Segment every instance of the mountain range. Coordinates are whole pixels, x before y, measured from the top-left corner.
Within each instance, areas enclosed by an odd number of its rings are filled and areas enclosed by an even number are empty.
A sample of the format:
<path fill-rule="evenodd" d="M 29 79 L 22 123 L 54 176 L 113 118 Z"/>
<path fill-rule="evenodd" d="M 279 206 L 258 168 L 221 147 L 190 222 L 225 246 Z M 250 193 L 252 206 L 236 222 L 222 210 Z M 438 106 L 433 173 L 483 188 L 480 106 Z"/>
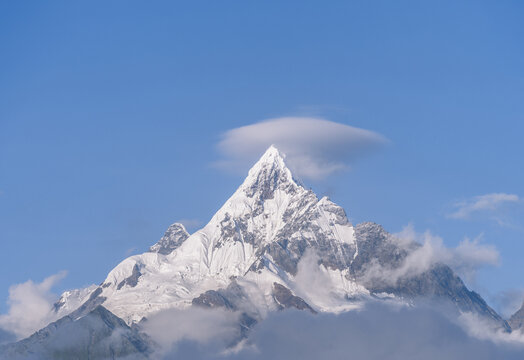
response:
<path fill-rule="evenodd" d="M 249 337 L 249 330 L 273 312 L 291 308 L 316 313 L 339 313 L 360 308 L 370 301 L 386 301 L 414 306 L 421 301 L 445 301 L 459 313 L 475 313 L 506 332 L 522 327 L 524 322 L 524 307 L 507 322 L 500 316 L 475 292 L 470 290 L 453 270 L 444 263 L 431 264 L 417 271 L 399 272 L 421 244 L 391 235 L 380 225 L 369 222 L 353 225 L 342 208 L 326 197 L 320 198 L 294 178 L 281 153 L 272 145 L 250 170 L 245 180 L 203 228 L 192 234 L 188 233 L 182 224 L 175 223 L 169 227 L 162 238 L 145 253 L 129 257 L 116 266 L 99 285 L 65 292 L 51 309 L 57 320 L 28 338 L 0 349 L 10 358 L 29 358 L 39 353 L 52 358 L 66 357 L 73 352 L 80 358 L 117 358 L 125 356 L 148 359 L 154 352 L 155 342 L 142 332 L 142 326 L 149 317 L 169 309 L 218 308 L 238 315 L 238 342 Z M 76 345 L 56 350 L 56 345 L 72 334 L 80 334 Z M 108 341 L 117 332 L 119 339 L 117 347 Z"/>

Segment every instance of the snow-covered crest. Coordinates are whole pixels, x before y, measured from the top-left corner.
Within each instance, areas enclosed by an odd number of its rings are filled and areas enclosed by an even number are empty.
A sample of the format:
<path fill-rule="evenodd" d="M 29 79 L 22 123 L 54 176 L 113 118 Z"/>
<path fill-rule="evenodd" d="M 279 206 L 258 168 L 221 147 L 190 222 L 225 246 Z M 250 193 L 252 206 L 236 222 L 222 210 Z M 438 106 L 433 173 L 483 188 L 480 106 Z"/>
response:
<path fill-rule="evenodd" d="M 174 223 L 167 229 L 163 237 L 154 245 L 150 247 L 150 251 L 160 253 L 166 255 L 170 253 L 175 249 L 181 245 L 189 236 L 189 234 L 182 223 Z"/>
<path fill-rule="evenodd" d="M 99 297 L 105 298 L 103 305 L 127 321 L 137 321 L 147 314 L 164 308 L 189 306 L 193 299 L 206 291 L 226 287 L 235 279 L 239 282 L 250 283 L 258 294 L 256 307 L 265 312 L 275 307 L 271 293 L 275 282 L 292 288 L 298 264 L 307 248 L 317 248 L 324 271 L 344 271 L 355 252 L 353 228 L 347 219 L 344 210 L 326 198 L 319 200 L 313 192 L 304 188 L 294 177 L 284 161 L 284 156 L 272 145 L 250 170 L 244 182 L 217 212 L 206 226 L 185 239 L 185 231 L 173 224 L 159 243 L 151 248 L 152 252 L 127 258 L 110 272 L 101 286 Z M 348 288 L 346 278 L 339 289 Z"/>
<path fill-rule="evenodd" d="M 271 145 L 253 167 L 249 170 L 248 175 L 240 188 L 247 189 L 257 185 L 260 186 L 274 186 L 280 183 L 288 183 L 297 186 L 292 174 L 286 165 L 284 160 L 285 156 L 273 145 Z"/>
<path fill-rule="evenodd" d="M 250 170 L 245 180 L 204 227 L 189 236 L 184 228 L 174 223 L 163 238 L 149 252 L 127 258 L 111 271 L 103 283 L 92 293 L 86 303 L 101 304 L 128 323 L 137 322 L 150 314 L 169 308 L 184 308 L 194 305 L 225 306 L 229 309 L 242 308 L 251 318 L 260 319 L 268 312 L 288 307 L 310 308 L 314 311 L 340 312 L 357 307 L 364 299 L 390 297 L 438 296 L 451 298 L 461 310 L 475 311 L 499 321 L 500 317 L 476 294 L 469 291 L 458 277 L 448 267 L 440 265 L 414 277 L 390 283 L 365 282 L 366 272 L 372 265 L 387 269 L 399 267 L 411 250 L 399 246 L 381 226 L 372 223 L 360 224 L 355 229 L 348 219 L 344 210 L 326 197 L 320 199 L 311 191 L 296 181 L 285 163 L 284 156 L 272 145 Z M 63 302 L 72 301 L 71 296 Z"/>

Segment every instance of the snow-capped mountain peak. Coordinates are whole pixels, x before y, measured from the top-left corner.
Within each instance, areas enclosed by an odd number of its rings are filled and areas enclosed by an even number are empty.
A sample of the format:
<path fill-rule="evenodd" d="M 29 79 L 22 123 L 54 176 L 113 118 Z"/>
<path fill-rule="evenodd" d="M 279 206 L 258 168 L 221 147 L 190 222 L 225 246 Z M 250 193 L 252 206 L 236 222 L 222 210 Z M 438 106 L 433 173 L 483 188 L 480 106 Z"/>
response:
<path fill-rule="evenodd" d="M 175 249 L 180 246 L 182 242 L 186 240 L 189 236 L 189 234 L 182 223 L 174 223 L 167 229 L 163 236 L 157 243 L 150 247 L 150 252 L 154 252 L 166 255 L 170 253 Z"/>
<path fill-rule="evenodd" d="M 165 308 L 190 306 L 193 300 L 207 291 L 228 287 L 233 279 L 258 289 L 257 310 L 266 311 L 277 306 L 272 297 L 275 282 L 290 289 L 294 287 L 294 278 L 298 270 L 298 264 L 308 248 L 316 249 L 321 263 L 325 271 L 338 272 L 336 290 L 342 298 L 358 286 L 348 285 L 347 268 L 356 251 L 353 227 L 347 218 L 343 209 L 326 198 L 319 199 L 315 194 L 298 183 L 285 163 L 284 156 L 272 145 L 249 171 L 244 182 L 216 213 L 206 226 L 189 236 L 181 224 L 172 224 L 163 238 L 146 253 L 127 258 L 111 271 L 97 291 L 97 303 L 103 303 L 108 309 L 129 322 L 138 321 L 148 314 Z"/>
<path fill-rule="evenodd" d="M 497 320 L 501 320 L 478 295 L 468 290 L 457 276 L 447 267 L 441 266 L 397 284 L 377 284 L 363 281 L 367 270 L 379 266 L 385 269 L 399 266 L 410 250 L 401 248 L 380 225 L 367 223 L 353 227 L 342 208 L 326 197 L 320 199 L 294 179 L 281 153 L 272 145 L 249 171 L 246 179 L 203 228 L 189 235 L 180 223 L 170 226 L 163 238 L 147 252 L 127 258 L 112 270 L 102 284 L 90 293 L 88 301 L 94 306 L 100 304 L 129 323 L 137 322 L 150 314 L 169 308 L 183 308 L 195 305 L 218 306 L 226 303 L 230 309 L 241 299 L 243 310 L 250 308 L 252 318 L 260 318 L 267 312 L 291 306 L 319 311 L 338 312 L 358 307 L 362 299 L 373 297 L 390 297 L 439 296 L 451 298 L 460 309 L 476 311 Z"/>
<path fill-rule="evenodd" d="M 293 177 L 291 172 L 286 165 L 284 161 L 284 157 L 274 145 L 271 145 L 253 167 L 249 170 L 248 175 L 240 188 L 244 190 L 248 196 L 252 196 L 258 191 L 263 192 L 262 196 L 269 196 L 271 192 L 275 190 L 280 186 L 285 186 L 290 190 L 294 189 L 298 186 Z"/>

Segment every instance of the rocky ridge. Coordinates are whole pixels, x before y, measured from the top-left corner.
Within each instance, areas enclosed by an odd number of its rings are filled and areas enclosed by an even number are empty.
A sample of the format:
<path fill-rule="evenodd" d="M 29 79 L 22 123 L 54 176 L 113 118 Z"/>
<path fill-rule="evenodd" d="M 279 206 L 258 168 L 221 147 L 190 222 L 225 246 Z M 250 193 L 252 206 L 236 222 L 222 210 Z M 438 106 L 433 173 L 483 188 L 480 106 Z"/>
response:
<path fill-rule="evenodd" d="M 270 147 L 249 172 L 243 183 L 203 228 L 190 235 L 180 223 L 171 225 L 162 238 L 145 253 L 127 258 L 114 268 L 100 285 L 64 293 L 55 306 L 55 315 L 70 317 L 77 311 L 93 311 L 101 306 L 125 322 L 126 326 L 133 326 L 149 316 L 165 309 L 183 309 L 193 306 L 212 308 L 220 307 L 232 312 L 239 312 L 243 337 L 252 326 L 266 317 L 269 312 L 293 308 L 313 312 L 341 312 L 361 307 L 366 301 L 384 299 L 413 304 L 420 298 L 446 301 L 454 305 L 458 311 L 478 314 L 510 332 L 510 327 L 478 294 L 468 289 L 460 278 L 446 264 L 435 264 L 422 273 L 407 275 L 393 281 L 383 278 L 370 276 L 370 269 L 378 266 L 384 273 L 401 267 L 409 254 L 421 245 L 399 241 L 378 224 L 364 223 L 353 226 L 342 208 L 326 197 L 319 198 L 295 179 L 285 164 L 284 158 L 275 147 Z M 317 287 L 309 284 L 317 278 Z"/>

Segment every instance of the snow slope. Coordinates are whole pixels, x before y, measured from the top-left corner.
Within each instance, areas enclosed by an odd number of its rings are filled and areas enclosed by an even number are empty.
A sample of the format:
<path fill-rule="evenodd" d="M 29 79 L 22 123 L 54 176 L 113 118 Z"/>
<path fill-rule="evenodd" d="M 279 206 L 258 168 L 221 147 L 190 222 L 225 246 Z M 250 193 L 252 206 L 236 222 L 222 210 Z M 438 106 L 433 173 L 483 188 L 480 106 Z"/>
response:
<path fill-rule="evenodd" d="M 402 248 L 378 224 L 366 223 L 354 227 L 349 221 L 344 210 L 326 197 L 320 198 L 294 179 L 278 150 L 271 146 L 249 172 L 247 178 L 204 227 L 190 236 L 180 224 L 173 224 L 159 242 L 151 247 L 149 252 L 127 258 L 114 268 L 99 287 L 64 294 L 60 300 L 60 308 L 70 311 L 83 302 L 99 303 L 130 324 L 161 310 L 171 308 L 185 308 L 194 304 L 210 306 L 242 307 L 254 319 L 263 318 L 267 312 L 288 307 L 310 308 L 314 311 L 339 312 L 359 307 L 362 301 L 371 298 L 412 299 L 417 296 L 444 298 L 453 301 L 461 311 L 474 311 L 487 316 L 507 326 L 489 306 L 475 293 L 468 290 L 460 279 L 444 264 L 428 272 L 386 287 L 361 281 L 369 264 L 379 264 L 391 267 L 399 266 L 410 250 Z"/>

